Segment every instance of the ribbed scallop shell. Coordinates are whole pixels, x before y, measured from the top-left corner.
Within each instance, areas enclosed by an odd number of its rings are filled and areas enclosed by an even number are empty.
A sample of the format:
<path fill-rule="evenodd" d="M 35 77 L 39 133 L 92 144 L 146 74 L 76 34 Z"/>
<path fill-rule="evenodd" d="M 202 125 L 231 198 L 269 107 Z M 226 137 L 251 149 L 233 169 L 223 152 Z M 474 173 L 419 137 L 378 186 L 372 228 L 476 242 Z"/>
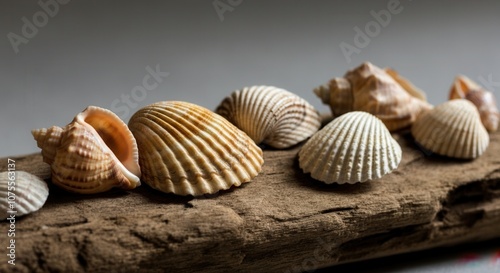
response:
<path fill-rule="evenodd" d="M 425 98 L 425 94 L 405 79 L 401 77 L 394 71 L 388 72 L 368 62 L 367 62 L 354 69 L 347 72 L 343 78 L 334 78 L 328 84 L 314 89 L 314 93 L 322 100 L 322 102 L 329 105 L 335 117 L 346 113 L 350 111 L 364 111 L 372 114 L 379 118 L 387 127 L 391 131 L 396 131 L 411 126 L 421 113 L 432 109 L 433 106 L 420 98 Z"/>
<path fill-rule="evenodd" d="M 263 154 L 260 148 L 242 131 L 237 128 L 222 117 L 205 108 L 186 102 L 166 101 L 152 104 L 141 109 L 132 116 L 129 122 L 129 126 L 138 143 L 142 176 L 142 180 L 153 188 L 168 193 L 197 196 L 205 194 L 210 194 L 249 182 L 260 172 L 263 161 Z"/>
<path fill-rule="evenodd" d="M 258 144 L 263 143 L 281 149 L 290 147 L 308 138 L 318 130 L 321 124 L 319 114 L 308 102 L 296 95 L 283 89 L 270 86 L 252 86 L 235 91 L 229 96 L 223 100 L 216 110 L 216 112 L 227 119 L 232 123 L 245 132 Z"/>
<path fill-rule="evenodd" d="M 40 209 L 44 205 L 49 193 L 47 185 L 43 180 L 29 173 L 22 171 L 16 171 L 12 172 L 0 172 L 0 220 L 4 220 L 13 215 L 20 216 L 32 213 Z"/>
<path fill-rule="evenodd" d="M 374 116 L 366 112 L 354 111 L 343 115 L 333 120 L 309 139 L 299 152 L 299 164 L 304 173 L 311 173 L 311 177 L 329 184 L 335 182 L 340 184 L 349 183 L 363 182 L 380 178 L 396 169 L 401 161 L 402 153 L 401 148 L 381 121 Z"/>
<path fill-rule="evenodd" d="M 103 192 L 115 187 L 119 187 L 123 189 L 132 189 L 140 185 L 140 169 L 138 163 L 138 152 L 136 142 L 126 124 L 110 111 L 99 107 L 90 106 L 77 115 L 72 122 L 63 128 L 55 126 L 48 128 L 33 130 L 32 133 L 42 151 L 44 162 L 51 164 L 52 182 L 63 189 L 73 192 L 87 194 Z"/>
<path fill-rule="evenodd" d="M 460 98 L 469 100 L 477 107 L 483 124 L 488 132 L 495 132 L 498 128 L 500 120 L 500 113 L 497 107 L 495 98 L 492 92 L 485 90 L 481 86 L 465 76 L 459 74 L 455 79 L 450 91 L 449 99 L 455 99 Z"/>
<path fill-rule="evenodd" d="M 445 156 L 464 159 L 471 159 L 479 157 L 486 149 L 489 143 L 489 137 L 487 132 L 481 122 L 478 111 L 472 103 L 464 99 L 456 99 L 444 103 L 423 115 L 414 124 L 411 131 L 416 141 L 424 148 L 432 152 Z"/>

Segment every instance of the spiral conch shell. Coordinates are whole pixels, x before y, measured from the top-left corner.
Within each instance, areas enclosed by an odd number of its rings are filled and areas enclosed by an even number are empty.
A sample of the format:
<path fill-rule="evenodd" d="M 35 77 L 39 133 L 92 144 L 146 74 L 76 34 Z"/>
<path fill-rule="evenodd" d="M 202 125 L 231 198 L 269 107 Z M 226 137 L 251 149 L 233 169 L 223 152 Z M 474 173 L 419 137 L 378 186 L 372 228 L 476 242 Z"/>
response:
<path fill-rule="evenodd" d="M 43 180 L 29 173 L 22 171 L 14 171 L 10 172 L 0 172 L 0 220 L 4 220 L 11 216 L 9 215 L 21 216 L 26 215 L 34 212 L 40 209 L 44 204 L 48 196 L 49 192 L 47 185 Z"/>
<path fill-rule="evenodd" d="M 129 126 L 138 143 L 142 173 L 142 180 L 153 188 L 168 193 L 197 196 L 205 194 L 212 194 L 222 190 L 228 189 L 232 186 L 238 186 L 253 179 L 261 170 L 263 162 L 263 154 L 261 149 L 243 132 L 222 117 L 205 108 L 187 102 L 171 101 L 153 103 L 141 109 L 132 116 L 129 122 Z"/>
<path fill-rule="evenodd" d="M 311 177 L 329 184 L 335 182 L 340 184 L 349 183 L 363 182 L 380 178 L 396 169 L 401 161 L 402 153 L 401 148 L 382 122 L 374 116 L 366 112 L 353 111 L 336 118 L 315 134 L 306 142 L 299 152 L 299 166 L 306 173 L 311 173 Z"/>
<path fill-rule="evenodd" d="M 498 109 L 496 105 L 495 99 L 493 93 L 482 88 L 481 86 L 465 76 L 460 75 L 456 77 L 454 82 L 450 90 L 450 99 L 466 99 L 470 101 L 477 107 L 480 114 L 481 120 L 486 129 L 490 132 L 497 131 L 500 118 L 500 114 Z"/>
<path fill-rule="evenodd" d="M 417 142 L 424 148 L 440 155 L 462 159 L 473 159 L 479 157 L 486 149 L 489 143 L 489 136 L 480 119 L 478 111 L 472 103 L 464 99 L 455 99 L 439 105 L 432 110 L 424 114 L 416 121 L 411 130 L 412 134 Z"/>
<path fill-rule="evenodd" d="M 140 185 L 140 168 L 138 164 L 138 153 L 136 141 L 125 123 L 117 116 L 109 110 L 93 106 L 89 106 L 75 117 L 72 122 L 63 128 L 55 126 L 48 128 L 33 130 L 32 133 L 38 145 L 42 150 L 43 160 L 51 166 L 52 176 L 52 182 L 63 189 L 73 192 L 87 194 L 103 192 L 115 187 L 130 190 Z"/>
<path fill-rule="evenodd" d="M 335 78 L 330 81 L 328 85 L 319 87 L 314 90 L 317 96 L 321 98 L 322 102 L 329 105 L 334 116 L 339 116 L 350 111 L 363 111 L 368 112 L 378 117 L 387 127 L 391 131 L 395 131 L 410 126 L 417 118 L 422 113 L 433 108 L 432 106 L 424 100 L 425 94 L 406 80 L 398 75 L 395 71 L 391 70 L 386 71 L 377 67 L 367 61 L 355 69 L 347 72 L 343 78 Z"/>
<path fill-rule="evenodd" d="M 246 133 L 258 144 L 263 143 L 275 148 L 283 149 L 294 145 L 308 138 L 318 130 L 321 124 L 319 114 L 308 102 L 296 95 L 283 89 L 271 86 L 252 86 L 235 91 L 221 102 L 216 111 Z"/>

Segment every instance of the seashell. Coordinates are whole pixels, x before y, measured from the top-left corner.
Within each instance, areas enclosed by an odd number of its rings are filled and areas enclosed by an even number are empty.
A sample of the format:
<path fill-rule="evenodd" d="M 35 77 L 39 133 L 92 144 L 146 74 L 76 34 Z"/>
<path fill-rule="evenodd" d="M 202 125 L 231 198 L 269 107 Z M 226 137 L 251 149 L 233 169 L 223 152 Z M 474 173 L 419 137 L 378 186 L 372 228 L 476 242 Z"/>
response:
<path fill-rule="evenodd" d="M 225 98 L 217 108 L 216 112 L 227 119 L 237 127 L 246 133 L 258 144 L 263 143 L 276 148 L 282 149 L 290 147 L 308 138 L 318 130 L 321 124 L 319 113 L 307 101 L 292 93 L 280 88 L 269 86 L 253 86 L 234 91 L 230 96 Z"/>
<path fill-rule="evenodd" d="M 314 91 L 324 104 L 329 104 L 334 116 L 339 116 L 350 111 L 363 111 L 368 112 L 378 117 L 387 127 L 391 131 L 395 131 L 410 126 L 417 118 L 422 113 L 432 109 L 432 105 L 421 99 L 422 95 L 418 95 L 419 91 L 405 79 L 400 76 L 397 81 L 393 78 L 399 76 L 391 71 L 392 75 L 368 62 L 361 65 L 355 69 L 347 72 L 343 78 L 334 78 L 325 86 L 318 87 Z M 398 82 L 405 83 L 404 89 Z M 411 89 L 409 93 L 406 88 Z"/>
<path fill-rule="evenodd" d="M 130 190 L 140 185 L 140 168 L 138 164 L 138 153 L 136 141 L 125 123 L 117 116 L 109 110 L 93 106 L 89 106 L 82 112 L 77 115 L 72 122 L 63 128 L 55 126 L 48 128 L 33 130 L 32 134 L 37 142 L 38 147 L 42 149 L 43 160 L 51 166 L 52 182 L 63 189 L 73 192 L 87 194 L 103 192 L 115 187 Z"/>
<path fill-rule="evenodd" d="M 489 143 L 489 137 L 487 132 L 481 122 L 478 111 L 472 103 L 464 99 L 457 99 L 446 102 L 440 105 L 423 115 L 416 121 L 411 130 L 412 134 L 417 142 L 424 148 L 432 152 L 445 156 L 463 159 L 471 159 L 479 157 L 486 149 Z"/>
<path fill-rule="evenodd" d="M 400 75 L 399 74 L 398 72 L 393 69 L 389 68 L 384 68 L 385 72 L 390 76 L 405 90 L 412 96 L 419 99 L 423 101 L 427 101 L 427 98 L 425 92 L 411 83 L 410 81 Z"/>
<path fill-rule="evenodd" d="M 315 134 L 306 142 L 299 152 L 299 166 L 306 173 L 311 173 L 311 177 L 329 184 L 335 182 L 340 184 L 349 183 L 363 182 L 380 178 L 396 169 L 401 161 L 402 151 L 400 146 L 380 120 L 367 112 L 353 111 L 336 118 Z"/>
<path fill-rule="evenodd" d="M 456 77 L 454 82 L 450 90 L 450 99 L 458 99 L 456 98 L 466 99 L 470 101 L 478 108 L 482 123 L 489 132 L 493 132 L 497 130 L 500 118 L 500 114 L 498 109 L 496 105 L 495 99 L 493 93 L 486 90 L 481 87 L 481 86 L 465 76 L 460 75 Z"/>
<path fill-rule="evenodd" d="M 253 179 L 261 170 L 263 162 L 263 154 L 261 149 L 243 132 L 222 117 L 205 108 L 187 102 L 171 101 L 164 101 L 149 105 L 136 112 L 129 121 L 129 126 L 138 143 L 140 164 L 142 171 L 142 180 L 155 189 L 168 193 L 197 196 L 205 194 L 212 194 L 222 190 L 228 189 L 232 186 L 238 186 Z"/>
<path fill-rule="evenodd" d="M 21 216 L 26 215 L 34 212 L 40 209 L 44 204 L 48 196 L 49 192 L 47 185 L 43 180 L 29 173 L 22 171 L 15 171 L 7 172 L 0 172 L 0 220 L 4 220 L 11 216 L 9 215 Z"/>

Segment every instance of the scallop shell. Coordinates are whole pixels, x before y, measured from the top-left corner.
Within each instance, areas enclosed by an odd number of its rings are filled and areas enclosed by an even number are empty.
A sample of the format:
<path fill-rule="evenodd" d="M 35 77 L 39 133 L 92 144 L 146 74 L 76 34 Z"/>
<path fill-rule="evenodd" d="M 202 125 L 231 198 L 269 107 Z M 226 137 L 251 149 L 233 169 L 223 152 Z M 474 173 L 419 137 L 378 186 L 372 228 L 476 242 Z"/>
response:
<path fill-rule="evenodd" d="M 458 99 L 456 98 L 466 99 L 470 101 L 478 108 L 482 122 L 485 127 L 489 132 L 493 132 L 497 130 L 500 119 L 500 114 L 498 109 L 496 103 L 493 93 L 485 90 L 478 84 L 474 82 L 470 79 L 465 76 L 461 75 L 457 76 L 450 90 L 450 99 Z"/>
<path fill-rule="evenodd" d="M 94 106 L 90 106 L 77 115 L 72 122 L 63 128 L 55 126 L 48 128 L 33 130 L 32 133 L 38 145 L 42 149 L 43 161 L 51 165 L 52 177 L 52 182 L 63 189 L 73 192 L 87 194 L 103 192 L 115 187 L 119 187 L 127 190 L 132 189 L 140 185 L 140 168 L 138 164 L 138 153 L 136 141 L 125 123 L 117 116 L 108 110 Z"/>
<path fill-rule="evenodd" d="M 385 71 L 368 62 L 361 65 L 355 69 L 347 72 L 343 78 L 335 78 L 328 83 L 328 85 L 319 87 L 314 90 L 317 96 L 320 97 L 323 103 L 329 104 L 334 116 L 339 116 L 350 111 L 363 111 L 368 112 L 378 117 L 387 127 L 391 132 L 411 126 L 420 114 L 431 109 L 432 105 L 421 99 L 422 95 L 418 95 L 419 91 L 403 78 L 398 76 L 396 72 L 391 72 L 392 76 Z M 399 83 L 406 82 L 403 88 Z"/>
<path fill-rule="evenodd" d="M 415 122 L 411 131 L 416 141 L 424 148 L 432 152 L 445 156 L 464 159 L 471 159 L 479 157 L 486 149 L 489 143 L 489 137 L 487 132 L 481 123 L 478 111 L 472 103 L 464 99 L 455 99 L 442 104 L 425 114 Z"/>
<path fill-rule="evenodd" d="M 357 111 L 353 111 L 336 118 L 311 137 L 299 151 L 299 164 L 304 173 L 311 173 L 311 177 L 329 184 L 335 182 L 340 184 L 349 183 L 363 182 L 380 178 L 396 169 L 401 161 L 402 149 L 381 121 L 369 113 Z"/>
<path fill-rule="evenodd" d="M 30 214 L 40 209 L 44 205 L 49 193 L 47 185 L 43 180 L 29 173 L 22 171 L 14 171 L 10 172 L 0 172 L 0 220 L 4 220 L 8 218 L 12 215 L 19 216 Z"/>
<path fill-rule="evenodd" d="M 235 91 L 221 102 L 216 111 L 246 133 L 258 144 L 263 143 L 273 147 L 281 149 L 290 147 L 308 138 L 318 130 L 321 124 L 319 114 L 308 102 L 296 95 L 283 89 L 270 86 L 252 86 Z"/>
<path fill-rule="evenodd" d="M 129 126 L 138 143 L 142 173 L 142 180 L 153 188 L 168 193 L 197 196 L 205 194 L 212 194 L 222 190 L 228 189 L 232 186 L 238 186 L 253 179 L 261 170 L 263 162 L 263 154 L 261 149 L 243 132 L 222 117 L 205 108 L 187 102 L 171 101 L 165 101 L 149 105 L 136 112 L 129 121 Z"/>

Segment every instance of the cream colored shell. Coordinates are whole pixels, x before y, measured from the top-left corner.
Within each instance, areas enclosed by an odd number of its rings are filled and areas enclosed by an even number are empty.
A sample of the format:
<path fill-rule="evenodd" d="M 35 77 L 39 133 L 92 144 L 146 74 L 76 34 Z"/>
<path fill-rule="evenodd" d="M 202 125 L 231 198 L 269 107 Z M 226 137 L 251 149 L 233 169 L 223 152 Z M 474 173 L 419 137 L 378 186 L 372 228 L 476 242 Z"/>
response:
<path fill-rule="evenodd" d="M 483 154 L 489 143 L 489 137 L 487 132 L 481 122 L 478 111 L 472 103 L 464 99 L 456 99 L 444 103 L 436 107 L 417 120 L 413 126 L 411 132 L 417 142 L 424 148 L 437 154 L 455 158 L 468 159 L 476 158 Z"/>
<path fill-rule="evenodd" d="M 379 118 L 387 127 L 391 131 L 396 131 L 411 126 L 421 113 L 432 109 L 432 105 L 425 101 L 425 94 L 405 79 L 400 76 L 393 70 L 384 70 L 368 62 L 367 62 L 354 69 L 347 72 L 343 78 L 334 78 L 328 84 L 314 89 L 314 93 L 322 100 L 322 102 L 329 105 L 334 116 L 339 116 L 350 111 L 364 111 L 372 114 Z"/>
<path fill-rule="evenodd" d="M 22 171 L 15 171 L 11 172 L 0 172 L 0 220 L 4 220 L 10 217 L 10 215 L 20 216 L 32 213 L 40 209 L 45 203 L 49 193 L 47 185 L 43 180 L 29 173 Z"/>
<path fill-rule="evenodd" d="M 263 154 L 261 150 L 245 133 L 234 126 L 222 117 L 205 108 L 186 102 L 166 101 L 152 104 L 141 109 L 132 116 L 129 122 L 129 126 L 138 143 L 142 173 L 142 180 L 153 188 L 168 193 L 197 196 L 205 194 L 212 194 L 222 190 L 228 189 L 232 186 L 238 186 L 253 179 L 261 170 L 263 162 Z"/>
<path fill-rule="evenodd" d="M 319 114 L 308 102 L 296 95 L 283 89 L 271 86 L 252 86 L 235 91 L 221 102 L 216 111 L 246 133 L 258 144 L 263 143 L 273 147 L 281 149 L 290 147 L 308 138 L 318 130 L 321 124 Z"/>
<path fill-rule="evenodd" d="M 495 132 L 498 128 L 500 120 L 500 113 L 497 107 L 495 98 L 493 93 L 482 88 L 481 86 L 465 76 L 460 75 L 456 77 L 450 90 L 449 99 L 455 99 L 460 98 L 469 100 L 477 107 L 483 124 L 488 132 Z"/>
<path fill-rule="evenodd" d="M 401 148 L 381 121 L 374 116 L 366 112 L 354 111 L 343 115 L 333 120 L 309 139 L 299 152 L 299 166 L 306 173 L 310 173 L 313 178 L 329 184 L 335 182 L 340 184 L 349 183 L 363 182 L 380 178 L 396 169 L 401 161 L 402 153 Z"/>
<path fill-rule="evenodd" d="M 138 164 L 138 154 L 137 145 L 132 134 L 124 122 L 117 116 L 108 110 L 94 106 L 90 106 L 77 115 L 72 122 L 63 128 L 55 126 L 48 128 L 33 130 L 32 133 L 42 151 L 44 162 L 51 164 L 52 182 L 63 189 L 73 192 L 87 194 L 103 192 L 115 187 L 126 189 L 132 189 L 140 185 L 140 168 Z"/>

